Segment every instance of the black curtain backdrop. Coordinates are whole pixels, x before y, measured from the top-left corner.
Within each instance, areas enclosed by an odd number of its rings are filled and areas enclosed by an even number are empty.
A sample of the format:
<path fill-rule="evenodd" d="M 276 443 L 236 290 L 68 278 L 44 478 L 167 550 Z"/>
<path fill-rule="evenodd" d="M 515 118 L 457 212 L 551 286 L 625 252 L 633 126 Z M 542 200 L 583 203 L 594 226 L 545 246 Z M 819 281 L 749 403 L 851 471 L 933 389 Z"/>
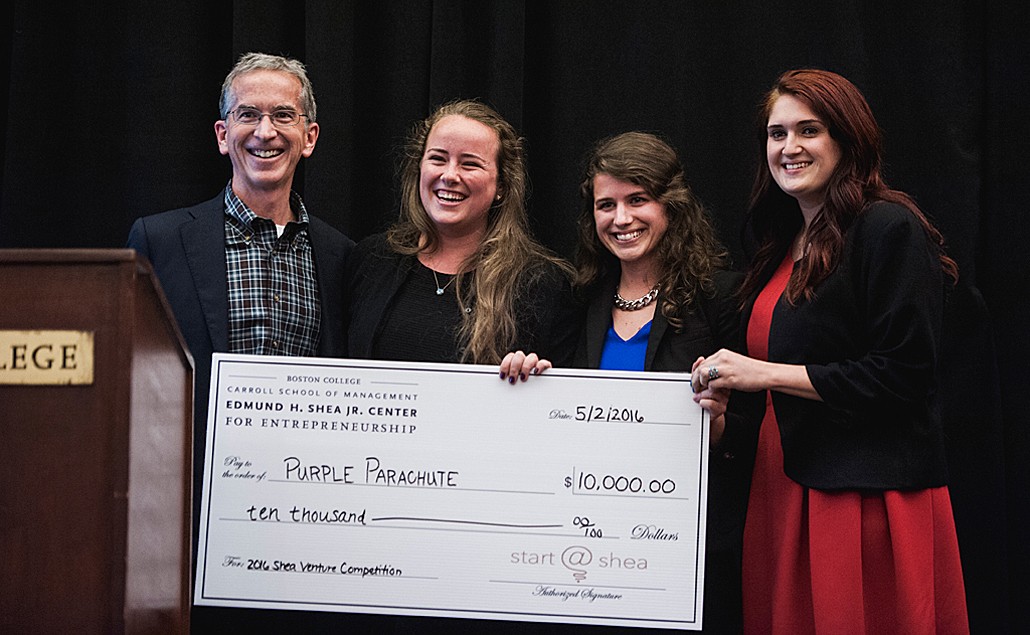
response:
<path fill-rule="evenodd" d="M 1030 511 L 1030 432 L 1027 405 L 1030 304 L 1025 214 L 1030 202 L 1030 121 L 1025 112 L 1030 99 L 1030 6 L 1023 2 L 854 0 L 828 3 L 577 0 L 526 2 L 436 0 L 280 3 L 266 0 L 157 2 L 16 2 L 3 13 L 0 70 L 8 85 L 8 108 L 0 110 L 4 131 L 0 247 L 120 247 L 135 217 L 207 199 L 228 181 L 230 163 L 217 152 L 213 130 L 221 81 L 241 52 L 257 50 L 297 57 L 307 63 L 318 101 L 321 135 L 314 155 L 302 165 L 295 184 L 312 211 L 357 240 L 387 226 L 396 214 L 395 156 L 408 127 L 441 101 L 476 96 L 495 106 L 528 139 L 533 228 L 543 243 L 571 256 L 582 157 L 596 139 L 632 128 L 662 133 L 682 155 L 694 188 L 713 213 L 721 237 L 743 267 L 738 237 L 747 195 L 760 152 L 755 135 L 755 104 L 777 75 L 790 67 L 815 66 L 843 73 L 863 89 L 886 134 L 889 183 L 912 194 L 940 226 L 963 273 L 949 309 L 942 387 L 956 515 L 974 633 L 1030 632 Z"/>

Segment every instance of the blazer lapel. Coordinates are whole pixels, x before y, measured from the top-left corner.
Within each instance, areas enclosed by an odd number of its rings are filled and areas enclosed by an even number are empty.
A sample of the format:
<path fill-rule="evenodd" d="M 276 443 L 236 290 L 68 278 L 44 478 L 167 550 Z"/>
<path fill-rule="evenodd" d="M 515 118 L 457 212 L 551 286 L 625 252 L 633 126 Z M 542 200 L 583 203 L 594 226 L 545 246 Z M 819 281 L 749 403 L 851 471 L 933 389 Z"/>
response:
<path fill-rule="evenodd" d="M 193 211 L 194 220 L 183 224 L 180 231 L 184 250 L 208 329 L 214 351 L 228 351 L 228 298 L 225 254 L 223 194 Z"/>
<path fill-rule="evenodd" d="M 659 345 L 669 326 L 668 322 L 661 310 L 662 297 L 660 292 L 655 302 L 655 310 L 645 354 L 644 370 L 649 371 L 653 369 L 654 359 Z"/>
<path fill-rule="evenodd" d="M 586 341 L 587 368 L 599 368 L 602 351 L 612 319 L 612 298 L 614 293 L 615 285 L 605 285 L 600 293 L 594 295 L 587 309 L 585 329 Z"/>
<path fill-rule="evenodd" d="M 344 321 L 344 299 L 343 278 L 346 256 L 343 247 L 346 241 L 334 242 L 328 234 L 328 228 L 319 223 L 315 218 L 309 216 L 308 235 L 312 248 L 312 256 L 316 274 L 322 313 L 317 354 L 323 357 L 338 357 L 346 354 L 346 337 Z"/>

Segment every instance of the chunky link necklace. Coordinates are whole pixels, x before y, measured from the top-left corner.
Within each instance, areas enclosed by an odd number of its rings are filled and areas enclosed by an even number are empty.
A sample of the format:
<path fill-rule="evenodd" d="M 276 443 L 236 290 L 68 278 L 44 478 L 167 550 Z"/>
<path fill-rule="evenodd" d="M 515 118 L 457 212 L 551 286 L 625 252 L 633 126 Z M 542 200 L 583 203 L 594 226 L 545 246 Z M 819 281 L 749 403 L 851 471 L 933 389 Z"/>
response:
<path fill-rule="evenodd" d="M 633 300 L 627 300 L 621 296 L 617 287 L 614 297 L 614 304 L 616 308 L 626 311 L 634 311 L 642 309 L 654 302 L 659 292 L 659 285 L 656 284 L 647 294 L 640 298 Z"/>

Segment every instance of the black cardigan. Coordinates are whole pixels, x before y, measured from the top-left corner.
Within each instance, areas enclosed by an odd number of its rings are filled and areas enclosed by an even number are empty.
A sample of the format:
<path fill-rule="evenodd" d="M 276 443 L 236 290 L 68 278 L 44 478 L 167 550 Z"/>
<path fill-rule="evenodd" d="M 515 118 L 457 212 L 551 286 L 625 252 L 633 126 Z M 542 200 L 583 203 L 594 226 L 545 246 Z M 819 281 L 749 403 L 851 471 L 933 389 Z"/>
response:
<path fill-rule="evenodd" d="M 390 249 L 383 233 L 362 240 L 355 248 L 348 262 L 349 321 L 347 328 L 348 352 L 354 358 L 371 358 L 386 315 L 396 294 L 417 264 L 417 257 L 398 254 Z M 556 367 L 567 366 L 572 358 L 583 312 L 573 297 L 568 277 L 554 265 L 546 264 L 546 270 L 521 292 L 517 313 L 519 335 L 514 350 L 533 352 L 553 362 Z M 454 360 L 437 360 L 445 363 Z"/>
<path fill-rule="evenodd" d="M 943 485 L 947 476 L 936 395 L 936 362 L 940 344 L 944 285 L 938 254 L 918 219 L 907 208 L 894 204 L 877 201 L 860 214 L 846 234 L 841 260 L 829 277 L 816 287 L 813 301 L 801 299 L 793 307 L 782 297 L 774 308 L 769 337 L 769 361 L 804 365 L 822 403 L 773 391 L 772 396 L 783 447 L 785 472 L 793 481 L 817 489 L 913 489 Z M 752 417 L 760 416 L 765 399 L 751 399 Z M 742 323 L 747 324 L 755 297 L 750 298 Z"/>

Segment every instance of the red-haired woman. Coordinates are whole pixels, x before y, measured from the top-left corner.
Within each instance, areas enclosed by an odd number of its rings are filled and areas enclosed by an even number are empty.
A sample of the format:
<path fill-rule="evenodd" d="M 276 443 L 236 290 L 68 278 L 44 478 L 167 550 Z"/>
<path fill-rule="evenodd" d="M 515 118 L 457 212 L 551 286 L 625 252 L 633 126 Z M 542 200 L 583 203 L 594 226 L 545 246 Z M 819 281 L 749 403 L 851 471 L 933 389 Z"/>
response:
<path fill-rule="evenodd" d="M 942 252 L 942 237 L 908 195 L 889 188 L 882 178 L 881 135 L 867 102 L 853 84 L 837 74 L 818 70 L 793 70 L 782 75 L 767 95 L 762 113 L 762 142 L 767 160 L 757 173 L 745 231 L 754 255 L 743 285 L 748 357 L 723 349 L 693 365 L 694 384 L 754 393 L 760 429 L 744 536 L 743 576 L 745 632 L 751 633 L 968 633 L 964 587 L 946 478 L 941 429 L 934 393 L 945 287 L 958 276 L 955 263 Z"/>

